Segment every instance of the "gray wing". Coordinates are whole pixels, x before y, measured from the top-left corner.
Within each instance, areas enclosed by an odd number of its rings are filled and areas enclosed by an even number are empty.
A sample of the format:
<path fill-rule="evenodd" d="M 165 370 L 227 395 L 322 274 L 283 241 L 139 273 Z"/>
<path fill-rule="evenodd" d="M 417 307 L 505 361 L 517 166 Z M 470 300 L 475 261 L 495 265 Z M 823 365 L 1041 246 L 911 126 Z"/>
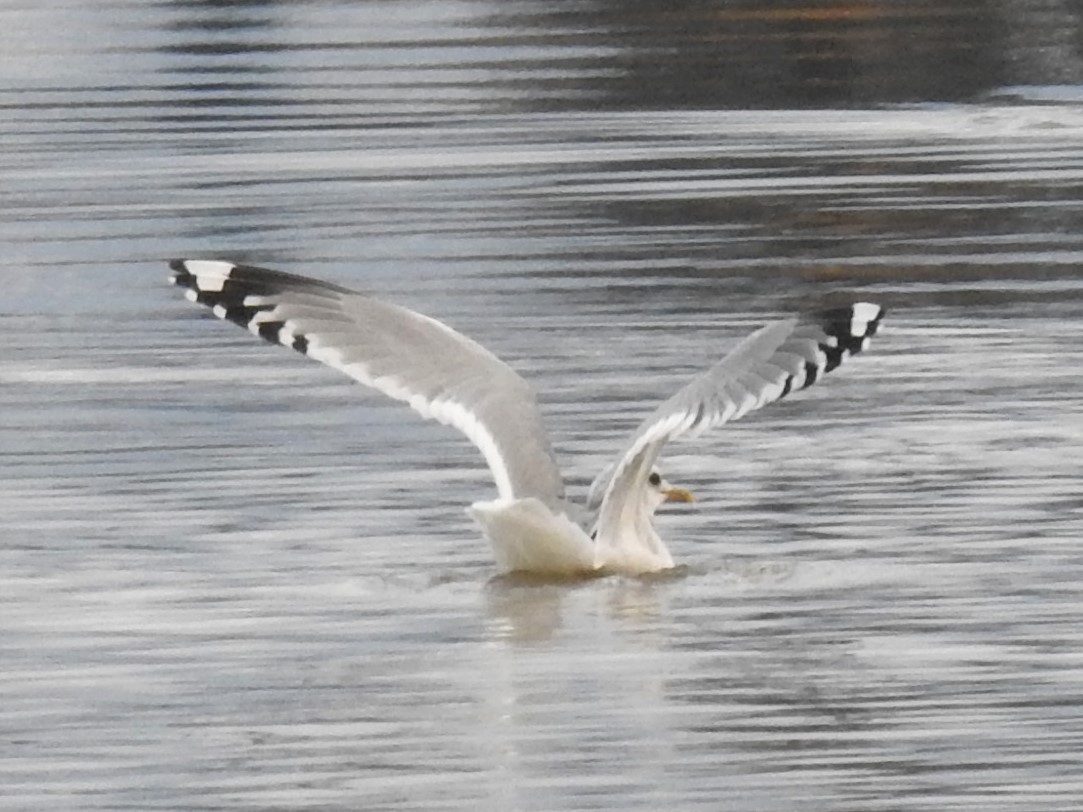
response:
<path fill-rule="evenodd" d="M 858 303 L 824 312 L 807 324 L 793 319 L 771 323 L 746 338 L 723 359 L 697 377 L 662 404 L 639 426 L 616 465 L 602 472 L 591 487 L 591 506 L 602 508 L 601 522 L 611 512 L 614 518 L 622 510 L 626 497 L 643 487 L 667 440 L 682 434 L 694 434 L 730 421 L 810 385 L 850 356 L 862 351 L 876 332 L 885 310 L 874 303 Z"/>
<path fill-rule="evenodd" d="M 515 372 L 482 346 L 435 320 L 399 306 L 384 303 L 325 282 L 266 269 L 218 261 L 178 260 L 171 262 L 173 283 L 186 289 L 187 298 L 212 309 L 217 317 L 236 323 L 268 341 L 288 346 L 408 405 L 423 416 L 458 428 L 481 450 L 493 474 L 501 499 L 535 496 L 549 503 L 564 497 L 562 482 L 529 385 Z"/>

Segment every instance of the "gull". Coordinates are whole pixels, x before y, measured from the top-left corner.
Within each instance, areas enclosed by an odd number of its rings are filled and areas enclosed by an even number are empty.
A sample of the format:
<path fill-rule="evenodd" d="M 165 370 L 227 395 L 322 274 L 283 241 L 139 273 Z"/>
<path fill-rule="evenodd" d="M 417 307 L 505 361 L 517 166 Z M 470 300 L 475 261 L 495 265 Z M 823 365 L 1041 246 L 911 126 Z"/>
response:
<path fill-rule="evenodd" d="M 495 480 L 497 498 L 473 503 L 467 510 L 490 542 L 499 571 L 572 576 L 617 573 L 639 575 L 674 568 L 674 559 L 653 526 L 653 514 L 663 503 L 692 501 L 691 493 L 664 480 L 657 465 L 666 442 L 681 435 L 693 435 L 733 420 L 808 386 L 868 345 L 884 314 L 884 308 L 864 301 L 826 311 L 809 320 L 788 319 L 771 322 L 753 333 L 657 407 L 632 434 L 619 457 L 595 478 L 584 505 L 569 500 L 530 385 L 514 370 L 481 345 L 431 317 L 312 278 L 227 261 L 172 260 L 170 281 L 184 289 L 187 298 L 268 341 L 289 347 L 411 407 L 423 416 L 457 428 L 480 450 Z"/>

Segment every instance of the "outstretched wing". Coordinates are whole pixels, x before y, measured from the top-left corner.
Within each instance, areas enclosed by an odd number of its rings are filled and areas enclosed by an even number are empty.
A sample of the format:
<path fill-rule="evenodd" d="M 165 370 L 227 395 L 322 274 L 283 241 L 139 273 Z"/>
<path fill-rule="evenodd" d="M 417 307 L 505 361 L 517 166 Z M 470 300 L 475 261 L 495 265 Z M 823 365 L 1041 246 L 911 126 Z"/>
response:
<path fill-rule="evenodd" d="M 173 283 L 186 289 L 187 298 L 210 308 L 216 316 L 234 323 L 271 342 L 286 345 L 408 405 L 423 416 L 458 428 L 481 450 L 494 476 L 501 499 L 533 496 L 549 503 L 563 497 L 562 482 L 529 385 L 515 372 L 482 346 L 435 320 L 407 309 L 375 300 L 330 283 L 266 269 L 218 261 L 178 260 L 171 262 Z"/>
<path fill-rule="evenodd" d="M 864 302 L 824 312 L 809 323 L 788 320 L 770 323 L 745 339 L 731 352 L 664 402 L 639 426 L 617 464 L 600 475 L 591 488 L 592 503 L 602 506 L 598 524 L 617 521 L 630 495 L 640 492 L 668 439 L 687 433 L 695 434 L 733 420 L 816 382 L 821 376 L 837 367 L 844 359 L 863 350 L 876 332 L 885 310 L 877 305 Z"/>

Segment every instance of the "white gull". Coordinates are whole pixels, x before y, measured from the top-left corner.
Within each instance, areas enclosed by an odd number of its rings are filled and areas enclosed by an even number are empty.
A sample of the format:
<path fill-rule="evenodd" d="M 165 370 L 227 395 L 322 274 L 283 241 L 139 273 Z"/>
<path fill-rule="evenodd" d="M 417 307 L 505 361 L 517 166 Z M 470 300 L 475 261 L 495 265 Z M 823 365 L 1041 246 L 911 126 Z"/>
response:
<path fill-rule="evenodd" d="M 531 388 L 516 372 L 480 345 L 433 318 L 322 281 L 263 268 L 211 260 L 173 260 L 171 282 L 186 289 L 186 297 L 271 342 L 286 345 L 408 405 L 423 416 L 458 428 L 480 449 L 494 477 L 498 498 L 474 503 L 468 510 L 490 541 L 499 570 L 554 575 L 580 575 L 607 572 L 641 574 L 673 568 L 673 558 L 652 524 L 653 513 L 665 501 L 691 501 L 690 493 L 663 480 L 656 466 L 666 442 L 679 435 L 696 433 L 733 420 L 807 386 L 865 347 L 883 317 L 883 308 L 865 301 L 823 312 L 808 321 L 789 319 L 770 323 L 741 341 L 731 352 L 667 399 L 633 433 L 620 456 L 594 480 L 585 507 L 569 502 Z"/>

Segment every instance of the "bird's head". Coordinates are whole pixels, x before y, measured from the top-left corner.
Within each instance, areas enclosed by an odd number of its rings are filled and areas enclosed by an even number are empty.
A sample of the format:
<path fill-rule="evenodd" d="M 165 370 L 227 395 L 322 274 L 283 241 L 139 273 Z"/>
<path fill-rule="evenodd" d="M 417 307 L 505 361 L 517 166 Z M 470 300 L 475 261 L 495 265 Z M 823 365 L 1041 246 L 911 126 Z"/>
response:
<path fill-rule="evenodd" d="M 655 467 L 648 476 L 646 486 L 648 493 L 648 500 L 649 508 L 652 513 L 666 502 L 692 502 L 694 498 L 692 493 L 685 489 L 674 486 L 665 479 Z"/>

